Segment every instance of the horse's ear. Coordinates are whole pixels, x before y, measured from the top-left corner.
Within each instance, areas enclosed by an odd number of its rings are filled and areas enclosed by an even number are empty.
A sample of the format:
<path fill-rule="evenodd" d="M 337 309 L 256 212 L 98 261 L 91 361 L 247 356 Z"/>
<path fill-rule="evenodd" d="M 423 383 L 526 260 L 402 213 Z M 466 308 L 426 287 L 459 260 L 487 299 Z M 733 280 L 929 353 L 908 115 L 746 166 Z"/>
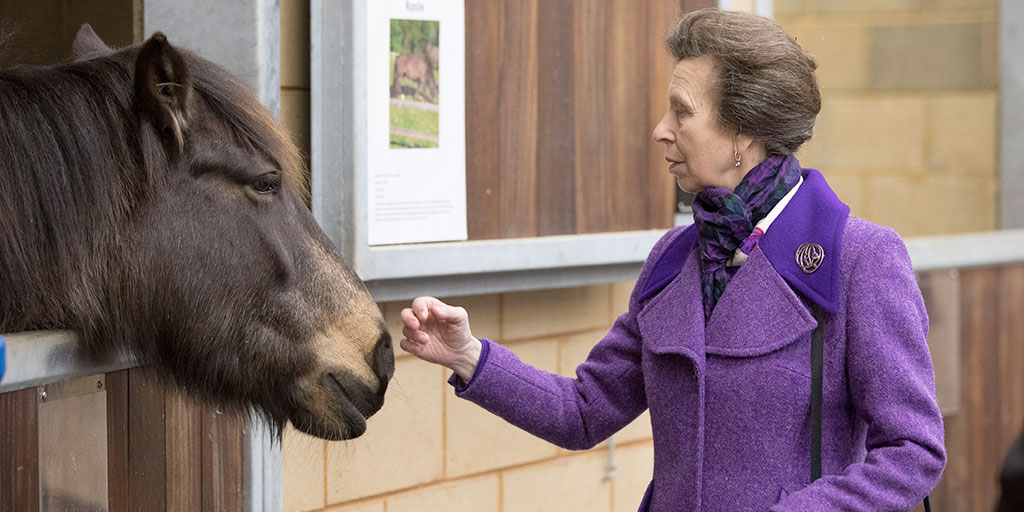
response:
<path fill-rule="evenodd" d="M 143 44 L 136 58 L 134 85 L 136 108 L 141 116 L 148 118 L 168 142 L 172 142 L 180 154 L 184 150 L 184 142 L 190 116 L 190 101 L 193 90 L 191 75 L 184 57 L 166 39 L 162 33 L 157 32 Z"/>
<path fill-rule="evenodd" d="M 79 30 L 72 44 L 71 55 L 73 61 L 80 61 L 108 54 L 113 51 L 106 45 L 95 32 L 89 23 L 84 23 Z"/>

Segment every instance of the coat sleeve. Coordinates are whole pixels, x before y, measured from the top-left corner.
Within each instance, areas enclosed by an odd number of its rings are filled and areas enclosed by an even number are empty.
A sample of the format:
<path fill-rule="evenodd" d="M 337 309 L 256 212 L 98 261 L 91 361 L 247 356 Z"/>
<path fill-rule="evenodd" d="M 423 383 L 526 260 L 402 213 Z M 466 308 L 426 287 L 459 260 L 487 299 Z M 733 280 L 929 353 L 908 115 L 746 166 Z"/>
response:
<path fill-rule="evenodd" d="M 640 415 L 647 407 L 643 376 L 641 372 L 641 340 L 637 319 L 640 308 L 637 297 L 653 265 L 669 240 L 682 231 L 678 228 L 670 231 L 657 242 L 644 265 L 630 298 L 628 311 L 617 319 L 608 333 L 590 352 L 586 361 L 577 367 L 575 379 L 552 374 L 535 368 L 521 361 L 510 350 L 490 340 L 482 340 L 486 346 L 472 378 L 468 383 L 454 373 L 449 381 L 455 388 L 457 396 L 471 401 L 522 429 L 566 449 L 587 449 L 599 443 Z"/>
<path fill-rule="evenodd" d="M 856 414 L 867 425 L 865 461 L 851 465 L 839 474 L 826 475 L 803 489 L 788 496 L 770 510 L 775 512 L 812 510 L 875 511 L 907 511 L 920 503 L 938 481 L 946 461 L 942 418 L 935 397 L 934 374 L 926 339 L 929 321 L 905 245 L 895 232 L 887 228 L 863 245 L 850 278 L 847 318 L 846 368 L 849 391 Z"/>

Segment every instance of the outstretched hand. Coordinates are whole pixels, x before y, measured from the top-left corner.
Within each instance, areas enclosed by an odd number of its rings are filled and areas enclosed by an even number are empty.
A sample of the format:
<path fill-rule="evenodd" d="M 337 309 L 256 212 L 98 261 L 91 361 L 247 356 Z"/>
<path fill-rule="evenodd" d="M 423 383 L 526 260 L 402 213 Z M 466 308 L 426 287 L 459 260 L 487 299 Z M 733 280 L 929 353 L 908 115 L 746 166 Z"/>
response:
<path fill-rule="evenodd" d="M 406 351 L 424 360 L 445 366 L 455 371 L 468 382 L 472 377 L 479 359 L 482 345 L 480 341 L 471 334 L 467 312 L 464 308 L 451 306 L 433 297 L 419 297 L 413 301 L 411 307 L 402 310 L 401 317 L 404 324 L 403 331 L 404 338 L 399 345 Z"/>

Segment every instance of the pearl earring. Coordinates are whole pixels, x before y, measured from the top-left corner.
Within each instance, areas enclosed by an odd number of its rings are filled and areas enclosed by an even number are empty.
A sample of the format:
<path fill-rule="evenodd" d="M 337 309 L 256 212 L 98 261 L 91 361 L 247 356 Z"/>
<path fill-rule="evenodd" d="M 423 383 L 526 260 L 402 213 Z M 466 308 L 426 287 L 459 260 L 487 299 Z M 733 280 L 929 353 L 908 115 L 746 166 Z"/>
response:
<path fill-rule="evenodd" d="M 735 167 L 740 167 L 741 163 L 741 157 L 739 153 L 735 151 L 734 150 Z"/>

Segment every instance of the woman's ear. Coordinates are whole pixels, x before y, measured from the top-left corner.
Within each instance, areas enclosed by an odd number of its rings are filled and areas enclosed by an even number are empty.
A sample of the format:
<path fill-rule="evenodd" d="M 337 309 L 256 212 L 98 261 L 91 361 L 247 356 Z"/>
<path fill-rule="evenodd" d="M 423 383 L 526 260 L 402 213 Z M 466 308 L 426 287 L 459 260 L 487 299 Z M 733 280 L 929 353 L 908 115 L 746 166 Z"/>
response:
<path fill-rule="evenodd" d="M 183 153 L 186 135 L 191 112 L 191 98 L 193 91 L 191 75 L 184 58 L 166 39 L 162 33 L 157 32 L 143 44 L 136 58 L 134 83 L 135 107 L 139 115 L 150 122 L 166 142 L 177 149 L 179 154 Z"/>
<path fill-rule="evenodd" d="M 71 56 L 75 62 L 105 55 L 113 52 L 99 37 L 88 23 L 84 23 L 77 33 L 72 45 Z"/>

